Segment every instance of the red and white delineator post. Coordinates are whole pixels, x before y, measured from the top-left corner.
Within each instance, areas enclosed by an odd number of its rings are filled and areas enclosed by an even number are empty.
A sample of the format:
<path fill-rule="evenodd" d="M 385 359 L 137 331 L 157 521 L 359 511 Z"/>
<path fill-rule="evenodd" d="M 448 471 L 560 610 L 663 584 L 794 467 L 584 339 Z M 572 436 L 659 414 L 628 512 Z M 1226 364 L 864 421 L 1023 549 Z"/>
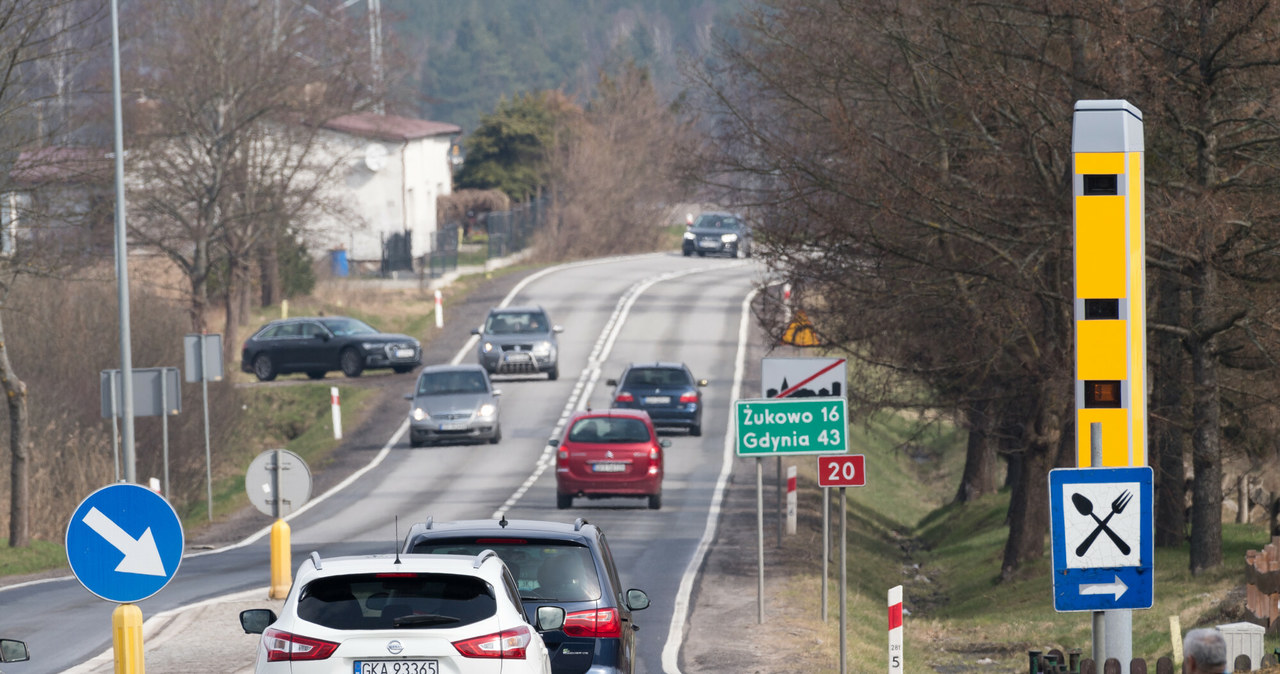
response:
<path fill-rule="evenodd" d="M 888 674 L 900 674 L 904 671 L 903 662 L 903 634 L 902 585 L 891 588 L 888 593 Z"/>
<path fill-rule="evenodd" d="M 793 536 L 797 530 L 797 513 L 798 509 L 797 496 L 797 466 L 793 465 L 787 467 L 786 519 L 786 533 Z"/>
<path fill-rule="evenodd" d="M 334 434 L 334 439 L 342 439 L 342 432 L 340 408 L 339 391 L 338 387 L 331 387 L 331 403 Z"/>
<path fill-rule="evenodd" d="M 435 324 L 438 329 L 443 327 L 443 317 L 442 294 L 440 290 L 436 289 L 434 292 L 434 304 Z"/>

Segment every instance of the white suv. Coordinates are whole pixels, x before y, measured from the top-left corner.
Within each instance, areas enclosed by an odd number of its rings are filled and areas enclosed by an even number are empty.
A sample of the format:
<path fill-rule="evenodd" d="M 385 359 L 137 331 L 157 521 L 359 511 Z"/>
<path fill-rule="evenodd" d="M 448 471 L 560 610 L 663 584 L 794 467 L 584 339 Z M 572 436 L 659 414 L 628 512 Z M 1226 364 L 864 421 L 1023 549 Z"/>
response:
<path fill-rule="evenodd" d="M 540 605 L 535 614 L 538 627 L 528 625 L 516 584 L 506 566 L 493 551 L 486 550 L 477 555 L 380 555 L 323 559 L 315 552 L 300 567 L 278 618 L 269 608 L 243 611 L 239 619 L 246 633 L 262 633 L 255 670 L 259 674 L 361 674 L 550 673 L 549 655 L 538 631 L 559 630 L 566 618 L 562 607 Z"/>

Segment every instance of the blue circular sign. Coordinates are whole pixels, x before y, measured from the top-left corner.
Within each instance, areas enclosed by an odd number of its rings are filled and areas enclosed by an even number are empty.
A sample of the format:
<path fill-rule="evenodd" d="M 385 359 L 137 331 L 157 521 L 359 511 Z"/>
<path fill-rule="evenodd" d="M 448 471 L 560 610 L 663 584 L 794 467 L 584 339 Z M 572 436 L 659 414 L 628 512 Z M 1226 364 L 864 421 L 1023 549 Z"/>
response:
<path fill-rule="evenodd" d="M 101 488 L 83 500 L 69 521 L 66 537 L 67 557 L 74 574 L 88 591 L 108 601 L 130 603 L 148 598 L 164 587 L 176 573 L 181 561 L 184 544 L 184 537 L 180 521 L 172 506 L 160 495 L 139 485 L 121 483 Z"/>

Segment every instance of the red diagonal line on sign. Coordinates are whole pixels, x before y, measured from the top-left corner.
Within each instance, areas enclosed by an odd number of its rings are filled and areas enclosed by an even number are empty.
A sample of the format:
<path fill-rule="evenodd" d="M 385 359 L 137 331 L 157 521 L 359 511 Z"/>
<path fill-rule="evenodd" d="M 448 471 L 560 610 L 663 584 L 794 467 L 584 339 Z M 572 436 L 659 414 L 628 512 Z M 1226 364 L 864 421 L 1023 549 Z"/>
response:
<path fill-rule="evenodd" d="M 840 358 L 831 364 L 825 367 L 804 380 L 781 392 L 776 397 L 780 398 L 788 396 L 805 385 L 834 368 L 844 363 L 846 359 Z"/>
<path fill-rule="evenodd" d="M 903 623 L 902 604 L 898 603 L 889 607 L 888 614 L 888 629 L 891 630 L 902 627 Z"/>

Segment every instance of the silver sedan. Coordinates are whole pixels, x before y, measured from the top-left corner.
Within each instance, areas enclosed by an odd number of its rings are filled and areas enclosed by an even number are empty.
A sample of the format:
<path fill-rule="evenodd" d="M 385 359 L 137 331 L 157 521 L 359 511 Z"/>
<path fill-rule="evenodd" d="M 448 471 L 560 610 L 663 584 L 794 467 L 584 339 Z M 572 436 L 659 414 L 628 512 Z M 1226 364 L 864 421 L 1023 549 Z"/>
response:
<path fill-rule="evenodd" d="M 489 442 L 495 444 L 501 440 L 500 414 L 498 400 L 501 392 L 494 389 L 484 368 L 478 365 L 438 365 L 424 368 L 419 375 L 414 392 L 404 396 L 410 402 L 410 445 L 414 447 L 445 442 Z"/>

